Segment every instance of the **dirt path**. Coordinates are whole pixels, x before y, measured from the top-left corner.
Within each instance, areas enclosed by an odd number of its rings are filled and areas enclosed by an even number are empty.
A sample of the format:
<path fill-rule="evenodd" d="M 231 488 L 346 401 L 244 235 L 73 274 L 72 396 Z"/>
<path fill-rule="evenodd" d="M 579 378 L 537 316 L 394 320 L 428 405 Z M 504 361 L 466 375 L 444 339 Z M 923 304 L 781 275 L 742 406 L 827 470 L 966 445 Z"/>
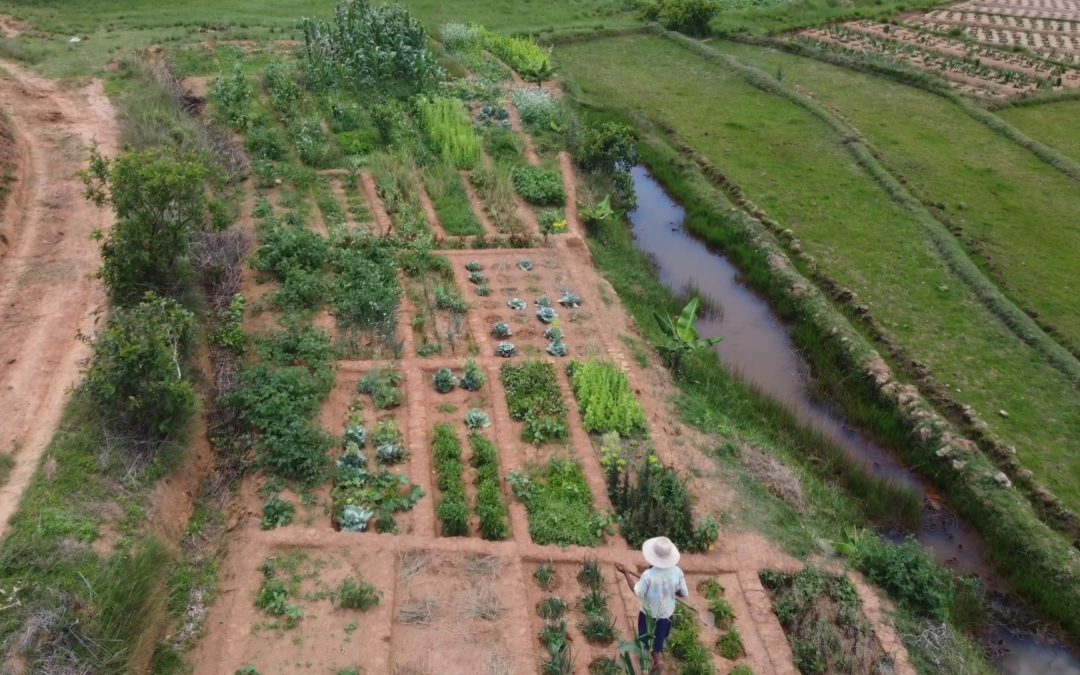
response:
<path fill-rule="evenodd" d="M 0 109 L 8 116 L 15 139 L 19 166 L 0 229 L 7 242 L 0 246 L 0 411 L 0 451 L 16 459 L 9 481 L 0 489 L 0 537 L 6 532 L 8 524 L 59 421 L 69 390 L 77 382 L 81 366 L 90 349 L 75 338 L 78 331 L 91 334 L 106 296 L 92 276 L 99 264 L 98 248 L 89 238 L 92 231 L 109 227 L 112 215 L 83 200 L 81 180 L 74 174 L 85 167 L 86 149 L 96 141 L 104 154 L 115 154 L 119 140 L 114 111 L 99 80 L 77 89 L 69 89 L 0 60 Z"/>

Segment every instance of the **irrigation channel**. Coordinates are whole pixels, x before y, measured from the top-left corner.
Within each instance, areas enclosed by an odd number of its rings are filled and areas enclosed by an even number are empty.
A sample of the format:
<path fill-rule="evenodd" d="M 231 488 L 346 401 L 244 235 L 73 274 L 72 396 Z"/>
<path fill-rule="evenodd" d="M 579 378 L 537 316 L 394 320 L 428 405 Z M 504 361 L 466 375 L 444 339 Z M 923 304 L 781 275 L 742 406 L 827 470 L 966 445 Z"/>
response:
<path fill-rule="evenodd" d="M 801 423 L 820 432 L 873 474 L 913 489 L 923 497 L 922 524 L 914 536 L 941 563 L 963 576 L 978 575 L 990 594 L 998 614 L 1007 614 L 1008 620 L 998 618 L 986 638 L 998 670 L 1009 675 L 1080 675 L 1080 656 L 1061 644 L 1024 609 L 1018 600 L 1009 596 L 1007 584 L 990 567 L 984 545 L 971 526 L 955 517 L 929 482 L 898 461 L 889 451 L 849 424 L 832 405 L 813 396 L 810 368 L 793 344 L 785 326 L 764 300 L 740 282 L 738 270 L 720 253 L 692 236 L 684 227 L 685 210 L 669 196 L 643 166 L 632 169 L 638 205 L 629 215 L 637 248 L 650 256 L 661 283 L 678 295 L 692 289 L 718 308 L 702 316 L 697 326 L 704 337 L 723 336 L 715 350 L 724 364 L 747 384 L 787 406 Z M 891 539 L 901 541 L 905 533 L 882 532 Z"/>

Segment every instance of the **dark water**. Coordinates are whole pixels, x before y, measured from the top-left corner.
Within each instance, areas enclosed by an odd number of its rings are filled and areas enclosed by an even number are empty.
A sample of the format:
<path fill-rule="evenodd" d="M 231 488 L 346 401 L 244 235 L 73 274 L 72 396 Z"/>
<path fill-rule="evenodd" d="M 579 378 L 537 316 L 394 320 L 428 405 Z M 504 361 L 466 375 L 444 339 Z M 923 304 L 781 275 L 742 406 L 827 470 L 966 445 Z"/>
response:
<path fill-rule="evenodd" d="M 891 453 L 851 426 L 831 406 L 814 398 L 810 388 L 810 369 L 795 348 L 786 329 L 766 303 L 738 280 L 738 271 L 721 253 L 713 251 L 682 228 L 685 211 L 667 195 L 643 166 L 632 170 L 639 208 L 629 214 L 637 247 L 653 259 L 660 282 L 677 294 L 691 288 L 720 305 L 719 310 L 699 320 L 698 329 L 704 337 L 723 336 L 715 349 L 727 368 L 738 373 L 743 381 L 787 406 L 802 424 L 816 429 L 876 475 L 916 490 L 924 499 L 923 525 L 914 536 L 934 553 L 935 558 L 961 575 L 979 575 L 990 589 L 1006 590 L 990 569 L 982 542 L 968 525 L 958 520 L 945 508 L 933 486 L 896 460 Z M 1003 655 L 994 662 L 1001 672 L 1011 675 L 1080 675 L 1080 660 L 1065 648 L 1044 644 L 1029 636 L 1019 635 L 1001 627 L 992 630 L 991 640 Z"/>

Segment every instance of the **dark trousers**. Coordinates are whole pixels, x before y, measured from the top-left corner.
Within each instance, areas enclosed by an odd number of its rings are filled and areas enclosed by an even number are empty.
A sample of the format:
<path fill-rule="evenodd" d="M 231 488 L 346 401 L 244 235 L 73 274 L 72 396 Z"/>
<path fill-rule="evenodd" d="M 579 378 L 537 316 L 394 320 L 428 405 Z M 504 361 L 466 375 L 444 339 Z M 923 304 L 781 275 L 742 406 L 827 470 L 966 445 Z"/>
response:
<path fill-rule="evenodd" d="M 653 634 L 649 636 L 649 620 L 644 612 L 640 611 L 638 617 L 638 637 L 646 639 L 646 646 L 651 648 L 652 653 L 662 653 L 672 627 L 672 622 L 670 618 L 660 619 L 652 619 L 655 626 Z"/>

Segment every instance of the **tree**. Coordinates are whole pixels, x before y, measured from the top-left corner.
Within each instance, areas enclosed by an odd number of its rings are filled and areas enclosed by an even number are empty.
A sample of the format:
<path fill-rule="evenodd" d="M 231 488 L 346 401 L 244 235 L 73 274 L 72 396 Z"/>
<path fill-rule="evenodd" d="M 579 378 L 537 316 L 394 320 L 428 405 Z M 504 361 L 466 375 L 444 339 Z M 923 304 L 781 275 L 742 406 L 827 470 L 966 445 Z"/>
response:
<path fill-rule="evenodd" d="M 184 376 L 184 357 L 196 327 L 194 315 L 173 300 L 147 293 L 141 302 L 131 307 L 116 308 L 106 327 L 94 341 L 94 357 L 86 375 L 86 388 L 108 426 L 120 431 L 132 433 L 141 441 L 158 441 L 166 438 L 180 427 L 193 410 L 195 399 L 192 383 Z"/>
<path fill-rule="evenodd" d="M 667 339 L 666 343 L 660 346 L 660 350 L 667 366 L 679 376 L 683 375 L 683 369 L 686 357 L 695 352 L 712 346 L 722 341 L 721 337 L 701 339 L 696 328 L 697 316 L 700 304 L 700 298 L 694 296 L 683 309 L 679 316 L 656 313 L 653 315 Z"/>
<path fill-rule="evenodd" d="M 210 216 L 210 207 L 205 186 L 210 172 L 205 162 L 193 155 L 176 156 L 172 151 L 158 150 L 125 153 L 111 161 L 97 153 L 92 151 L 90 167 L 82 176 L 86 185 L 85 196 L 100 206 L 110 204 L 117 220 L 108 234 L 94 233 L 99 238 L 104 239 L 102 246 L 103 264 L 98 273 L 119 305 L 136 304 L 147 291 L 170 297 L 178 295 L 185 284 L 188 270 L 187 253 L 191 233 L 206 226 Z"/>
<path fill-rule="evenodd" d="M 549 58 L 545 57 L 542 61 L 535 62 L 530 66 L 524 74 L 531 82 L 536 83 L 538 88 L 542 88 L 543 83 L 552 79 L 556 71 Z"/>

